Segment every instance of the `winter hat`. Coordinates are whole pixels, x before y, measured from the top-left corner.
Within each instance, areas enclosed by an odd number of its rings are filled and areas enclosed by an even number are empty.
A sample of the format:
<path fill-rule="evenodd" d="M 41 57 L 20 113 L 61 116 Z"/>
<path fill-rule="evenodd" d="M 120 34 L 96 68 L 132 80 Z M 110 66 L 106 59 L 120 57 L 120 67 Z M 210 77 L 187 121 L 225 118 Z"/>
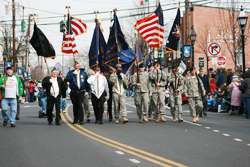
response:
<path fill-rule="evenodd" d="M 239 80 L 237 75 L 233 75 L 232 80 Z"/>

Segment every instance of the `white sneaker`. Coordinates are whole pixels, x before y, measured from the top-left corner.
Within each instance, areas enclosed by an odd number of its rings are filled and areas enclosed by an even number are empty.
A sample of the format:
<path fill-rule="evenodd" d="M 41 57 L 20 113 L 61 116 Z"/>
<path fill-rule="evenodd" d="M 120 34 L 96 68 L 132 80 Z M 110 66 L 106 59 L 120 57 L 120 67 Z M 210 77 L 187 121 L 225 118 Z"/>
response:
<path fill-rule="evenodd" d="M 167 109 L 169 109 L 171 108 L 167 105 L 165 105 L 166 110 Z"/>
<path fill-rule="evenodd" d="M 64 111 L 63 109 L 63 113 L 66 113 L 65 109 Z"/>

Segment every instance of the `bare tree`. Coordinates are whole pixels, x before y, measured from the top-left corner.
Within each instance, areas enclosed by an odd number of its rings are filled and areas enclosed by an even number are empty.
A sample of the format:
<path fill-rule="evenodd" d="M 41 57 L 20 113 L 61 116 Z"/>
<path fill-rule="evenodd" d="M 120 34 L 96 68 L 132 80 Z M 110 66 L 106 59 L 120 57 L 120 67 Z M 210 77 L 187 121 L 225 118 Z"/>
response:
<path fill-rule="evenodd" d="M 229 52 L 235 65 L 235 69 L 237 65 L 236 58 L 237 54 L 235 50 L 239 48 L 238 43 L 238 38 L 240 35 L 240 28 L 238 24 L 237 17 L 239 13 L 240 5 L 241 4 L 246 2 L 244 2 L 236 0 L 227 0 L 227 2 L 223 2 L 220 0 L 218 2 L 221 7 L 221 8 L 218 9 L 220 19 L 220 23 L 218 25 L 218 29 L 219 33 L 223 36 L 223 41 L 225 42 L 227 49 Z M 245 37 L 246 39 L 249 35 L 249 24 L 247 24 L 245 28 Z"/>

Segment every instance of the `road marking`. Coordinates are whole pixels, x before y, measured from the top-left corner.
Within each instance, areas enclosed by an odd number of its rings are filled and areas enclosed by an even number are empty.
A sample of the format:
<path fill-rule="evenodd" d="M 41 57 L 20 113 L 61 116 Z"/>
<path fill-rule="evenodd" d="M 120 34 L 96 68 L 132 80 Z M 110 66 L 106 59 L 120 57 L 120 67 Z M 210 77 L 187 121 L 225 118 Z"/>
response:
<path fill-rule="evenodd" d="M 250 144 L 246 144 L 249 146 L 250 146 Z"/>
<path fill-rule="evenodd" d="M 135 163 L 139 163 L 141 162 L 135 159 L 129 159 L 131 162 Z"/>
<path fill-rule="evenodd" d="M 136 108 L 136 106 L 126 103 L 126 105 Z"/>
<path fill-rule="evenodd" d="M 203 126 L 200 124 L 194 123 L 184 120 L 183 121 L 183 122 L 194 125 L 199 126 Z M 168 116 L 164 116 L 164 117 L 172 119 L 173 117 Z"/>
<path fill-rule="evenodd" d="M 120 151 L 114 151 L 118 154 L 123 155 L 124 153 Z"/>
<path fill-rule="evenodd" d="M 204 127 L 207 129 L 212 129 L 209 127 Z"/>
<path fill-rule="evenodd" d="M 228 134 L 222 134 L 227 137 L 231 135 Z"/>
<path fill-rule="evenodd" d="M 215 132 L 221 132 L 218 130 L 212 130 Z"/>
<path fill-rule="evenodd" d="M 243 141 L 241 139 L 235 138 L 233 139 L 236 141 Z"/>
<path fill-rule="evenodd" d="M 62 120 L 71 128 L 81 134 L 99 142 L 122 151 L 146 160 L 161 166 L 171 167 L 168 164 L 155 160 L 156 159 L 163 161 L 176 166 L 181 167 L 186 167 L 186 166 L 176 162 L 170 160 L 153 154 L 136 148 L 123 144 L 113 140 L 107 138 L 97 134 L 93 132 L 88 130 L 77 124 L 73 125 L 67 121 L 63 114 L 62 116 Z M 67 112 L 66 111 L 66 116 L 70 122 L 73 122 L 72 118 L 69 116 Z M 83 132 L 84 130 L 86 132 Z M 150 157 L 147 157 L 148 155 Z M 153 157 L 155 159 L 152 159 Z M 136 152 L 133 152 L 134 151 L 136 151 Z M 143 154 L 145 155 L 140 155 Z M 67 107 L 66 109 L 68 109 Z M 80 128 L 81 130 L 79 130 Z M 83 131 L 81 131 L 82 129 Z M 146 154 L 147 156 L 145 156 Z M 150 158 L 151 156 L 152 158 Z M 94 136 L 91 136 L 92 135 Z M 97 137 L 99 138 L 96 138 Z M 109 142 L 111 143 L 108 143 Z M 111 144 L 112 143 L 114 144 Z"/>
<path fill-rule="evenodd" d="M 133 111 L 127 111 L 127 113 L 133 113 Z"/>
<path fill-rule="evenodd" d="M 26 107 L 31 107 L 29 106 L 23 106 Z"/>

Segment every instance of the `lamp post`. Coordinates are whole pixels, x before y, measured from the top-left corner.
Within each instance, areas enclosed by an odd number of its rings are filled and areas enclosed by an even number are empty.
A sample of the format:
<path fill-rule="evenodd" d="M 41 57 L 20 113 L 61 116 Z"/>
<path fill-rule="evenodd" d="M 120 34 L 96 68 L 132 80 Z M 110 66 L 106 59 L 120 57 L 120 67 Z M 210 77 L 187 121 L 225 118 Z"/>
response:
<path fill-rule="evenodd" d="M 192 25 L 190 33 L 190 37 L 192 49 L 192 66 L 194 66 L 194 46 L 197 34 L 196 34 L 193 26 Z"/>
<path fill-rule="evenodd" d="M 2 56 L 3 54 L 4 65 L 3 74 L 5 75 L 6 72 L 5 68 L 6 62 L 7 53 L 5 49 L 4 49 L 3 53 Z"/>
<path fill-rule="evenodd" d="M 243 6 L 241 6 L 241 7 L 240 11 L 241 10 L 238 16 L 237 17 L 238 22 L 241 28 L 242 33 L 241 37 L 242 41 L 242 50 L 243 66 L 243 73 L 245 73 L 245 50 L 244 46 L 245 48 L 244 44 L 245 46 L 244 42 L 245 38 L 244 40 L 244 28 L 247 22 L 248 16 L 247 17 L 243 8 Z"/>

